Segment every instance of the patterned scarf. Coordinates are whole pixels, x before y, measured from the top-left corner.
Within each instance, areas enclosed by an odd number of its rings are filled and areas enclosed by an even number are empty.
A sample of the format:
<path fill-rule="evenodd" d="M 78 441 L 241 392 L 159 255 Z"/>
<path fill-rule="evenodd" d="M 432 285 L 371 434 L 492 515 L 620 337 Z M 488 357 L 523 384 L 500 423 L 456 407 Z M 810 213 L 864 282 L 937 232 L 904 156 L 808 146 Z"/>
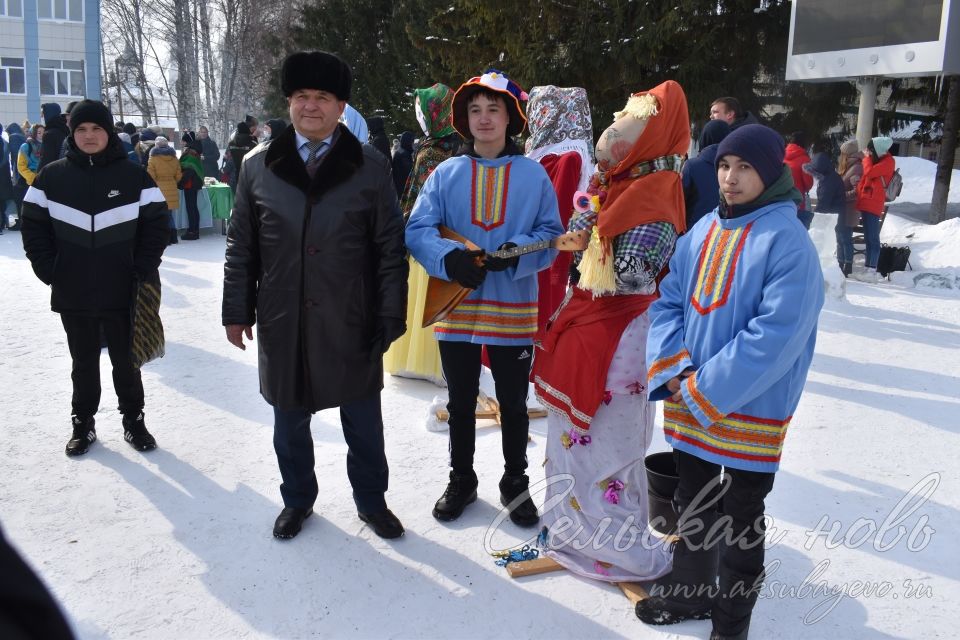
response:
<path fill-rule="evenodd" d="M 453 92 L 448 86 L 438 83 L 428 88 L 415 90 L 415 106 L 417 119 L 426 136 L 420 143 L 415 155 L 413 167 L 407 180 L 400 204 L 405 219 L 408 217 L 424 184 L 429 176 L 440 163 L 452 156 L 462 144 L 462 140 L 453 128 L 451 119 Z"/>
<path fill-rule="evenodd" d="M 526 142 L 526 156 L 538 162 L 544 157 L 550 155 L 561 155 L 573 151 L 581 155 L 581 175 L 577 190 L 586 190 L 594 168 L 592 119 L 586 91 L 580 87 L 565 88 L 548 85 L 535 87 L 531 90 L 527 110 L 528 124 L 530 135 Z M 560 203 L 564 207 L 570 203 Z"/>
<path fill-rule="evenodd" d="M 446 85 L 438 83 L 428 88 L 415 90 L 415 109 L 417 119 L 425 135 L 429 138 L 438 139 L 447 137 L 455 132 L 451 119 L 453 94 L 452 90 Z"/>
<path fill-rule="evenodd" d="M 531 90 L 527 108 L 527 114 L 530 136 L 526 142 L 526 153 L 568 140 L 582 140 L 592 145 L 593 137 L 591 113 L 585 89 L 579 87 L 565 88 L 548 85 L 535 87 Z"/>

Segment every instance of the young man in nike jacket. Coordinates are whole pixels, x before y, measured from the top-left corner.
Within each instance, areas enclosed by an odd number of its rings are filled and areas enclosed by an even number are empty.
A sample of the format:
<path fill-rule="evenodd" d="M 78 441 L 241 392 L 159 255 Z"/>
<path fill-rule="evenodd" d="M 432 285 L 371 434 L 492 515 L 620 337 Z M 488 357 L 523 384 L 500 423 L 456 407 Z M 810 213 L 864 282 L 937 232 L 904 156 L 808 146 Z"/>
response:
<path fill-rule="evenodd" d="M 158 279 L 157 271 L 169 235 L 165 199 L 148 174 L 139 165 L 130 163 L 113 128 L 111 112 L 101 102 L 86 100 L 77 104 L 71 114 L 71 134 L 67 156 L 40 169 L 24 199 L 22 229 L 24 248 L 38 279 L 51 286 L 51 309 L 61 315 L 72 360 L 72 435 L 66 447 L 66 455 L 82 455 L 96 439 L 94 416 L 100 401 L 99 361 L 102 331 L 107 343 L 126 441 L 139 451 L 156 448 L 156 442 L 143 423 L 144 392 L 139 369 L 132 365 L 130 343 L 132 293 L 138 281 Z"/>

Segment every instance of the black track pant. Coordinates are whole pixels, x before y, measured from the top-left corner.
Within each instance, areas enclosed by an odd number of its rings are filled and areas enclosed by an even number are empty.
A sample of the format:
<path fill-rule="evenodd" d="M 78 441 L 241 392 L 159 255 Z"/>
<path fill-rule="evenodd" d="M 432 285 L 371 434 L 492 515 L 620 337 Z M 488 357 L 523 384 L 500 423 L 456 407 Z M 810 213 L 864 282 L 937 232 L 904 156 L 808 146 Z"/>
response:
<path fill-rule="evenodd" d="M 73 385 L 72 414 L 84 419 L 93 416 L 98 410 L 101 395 L 100 374 L 101 326 L 113 368 L 113 380 L 119 403 L 119 411 L 125 415 L 135 416 L 144 408 L 144 394 L 140 371 L 132 365 L 130 353 L 130 319 L 125 313 L 100 317 L 93 317 L 63 313 L 61 318 L 66 334 L 72 361 L 72 379 Z"/>
<path fill-rule="evenodd" d="M 448 404 L 451 466 L 456 473 L 465 474 L 472 472 L 475 446 L 476 419 L 475 415 L 481 369 L 482 344 L 439 340 L 439 347 L 443 372 L 448 384 L 449 400 Z M 495 384 L 496 398 L 500 404 L 502 444 L 506 475 L 518 475 L 524 473 L 527 467 L 526 453 L 529 425 L 526 403 L 533 346 L 504 346 L 486 345 Z"/>

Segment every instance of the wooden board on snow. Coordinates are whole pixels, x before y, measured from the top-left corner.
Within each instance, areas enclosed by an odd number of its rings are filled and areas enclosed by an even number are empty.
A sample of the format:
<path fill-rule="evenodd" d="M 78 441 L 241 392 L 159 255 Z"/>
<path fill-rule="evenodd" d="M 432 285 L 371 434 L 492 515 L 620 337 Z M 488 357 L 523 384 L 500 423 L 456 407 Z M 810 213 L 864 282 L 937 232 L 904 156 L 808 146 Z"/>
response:
<path fill-rule="evenodd" d="M 524 577 L 565 570 L 563 566 L 548 556 L 543 556 L 532 560 L 513 562 L 506 565 L 507 572 L 513 579 Z M 643 600 L 647 599 L 649 595 L 646 589 L 641 583 L 631 582 L 618 582 L 615 583 L 627 599 L 634 605 Z"/>

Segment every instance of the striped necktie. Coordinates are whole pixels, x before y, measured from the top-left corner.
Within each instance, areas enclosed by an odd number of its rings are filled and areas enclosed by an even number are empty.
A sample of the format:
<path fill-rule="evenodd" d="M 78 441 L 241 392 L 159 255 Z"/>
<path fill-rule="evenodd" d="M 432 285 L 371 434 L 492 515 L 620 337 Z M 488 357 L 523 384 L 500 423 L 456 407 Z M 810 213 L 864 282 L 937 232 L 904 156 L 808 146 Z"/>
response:
<path fill-rule="evenodd" d="M 326 141 L 310 141 L 305 144 L 308 150 L 308 156 L 306 162 L 306 169 L 311 179 L 315 174 L 321 159 L 319 155 L 320 150 L 326 145 Z"/>

